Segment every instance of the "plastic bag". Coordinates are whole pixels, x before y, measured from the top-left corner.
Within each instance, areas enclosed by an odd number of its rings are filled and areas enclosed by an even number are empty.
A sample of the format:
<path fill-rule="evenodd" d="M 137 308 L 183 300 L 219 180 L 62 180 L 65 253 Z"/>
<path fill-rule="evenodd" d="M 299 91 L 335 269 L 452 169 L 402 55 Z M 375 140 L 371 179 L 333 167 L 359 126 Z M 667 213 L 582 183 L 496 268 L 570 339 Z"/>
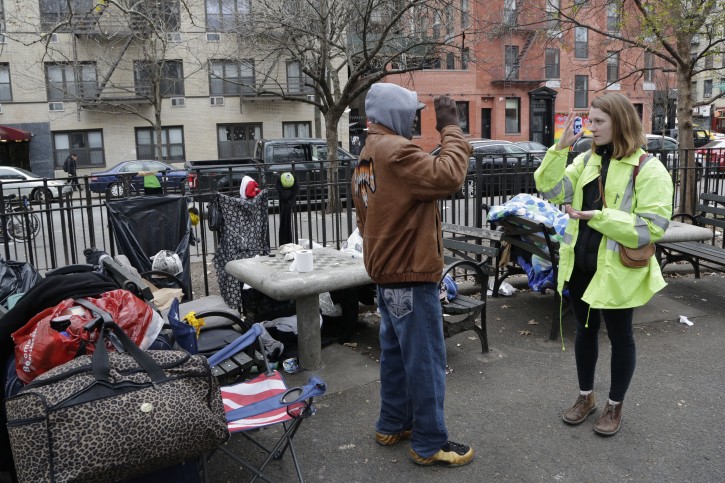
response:
<path fill-rule="evenodd" d="M 7 306 L 6 302 L 9 297 L 15 294 L 24 293 L 28 291 L 39 282 L 43 279 L 36 269 L 27 262 L 7 261 L 0 259 L 0 303 Z"/>
<path fill-rule="evenodd" d="M 15 360 L 17 376 L 26 384 L 56 366 L 64 364 L 79 355 L 92 353 L 98 334 L 97 329 L 91 332 L 84 330 L 84 326 L 95 318 L 91 311 L 75 303 L 73 299 L 66 299 L 53 307 L 47 308 L 34 317 L 20 329 L 11 335 L 15 344 Z M 154 312 L 151 307 L 128 291 L 119 289 L 103 293 L 100 298 L 87 298 L 90 302 L 109 313 L 113 319 L 129 336 L 138 345 L 144 349 L 143 343 L 148 332 L 151 342 L 159 332 L 151 333 L 158 324 L 154 324 Z"/>
<path fill-rule="evenodd" d="M 180 320 L 179 305 L 180 305 L 178 299 L 174 299 L 172 302 L 167 315 L 169 323 L 171 327 L 177 344 L 186 351 L 192 354 L 198 354 L 198 347 L 196 329 L 192 326 Z"/>
<path fill-rule="evenodd" d="M 220 205 L 219 195 L 217 193 L 211 200 L 208 205 L 208 225 L 210 230 L 215 231 L 221 230 L 224 224 L 224 221 Z"/>

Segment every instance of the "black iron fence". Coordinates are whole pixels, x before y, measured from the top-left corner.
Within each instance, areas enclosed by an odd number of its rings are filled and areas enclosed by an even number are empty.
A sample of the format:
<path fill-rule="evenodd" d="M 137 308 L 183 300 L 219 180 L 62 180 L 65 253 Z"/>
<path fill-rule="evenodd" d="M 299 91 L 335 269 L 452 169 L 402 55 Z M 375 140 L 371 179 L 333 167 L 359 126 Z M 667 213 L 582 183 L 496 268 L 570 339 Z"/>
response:
<path fill-rule="evenodd" d="M 51 180 L 44 180 L 45 188 L 60 191 L 61 195 L 34 197 L 28 190 L 13 182 L 0 182 L 0 256 L 8 260 L 27 261 L 42 271 L 66 265 L 85 262 L 84 249 L 97 248 L 115 256 L 116 248 L 110 233 L 105 201 L 118 192 L 110 190 L 99 192 L 91 191 L 90 177 L 79 177 L 80 190 L 64 194 L 64 189 L 50 186 Z M 484 207 L 501 204 L 517 193 L 536 193 L 533 174 L 540 161 L 534 158 L 502 161 L 480 155 L 471 163 L 466 181 L 458 193 L 439 203 L 444 222 L 481 227 L 486 224 Z M 321 164 L 318 168 L 299 178 L 300 190 L 291 219 L 295 241 L 302 243 L 314 242 L 339 249 L 356 228 L 355 214 L 350 202 L 350 184 L 351 166 L 340 167 L 337 184 L 341 209 L 329 210 L 327 204 L 331 187 L 328 170 Z M 725 158 L 716 153 L 696 154 L 696 167 L 686 168 L 679 160 L 682 153 L 663 152 L 654 154 L 664 162 L 672 174 L 675 186 L 674 206 L 677 213 L 680 199 L 691 195 L 696 198 L 703 192 L 725 194 Z M 215 190 L 238 197 L 238 185 L 218 186 L 207 182 L 205 188 L 182 192 L 187 199 L 189 208 L 195 207 L 200 214 L 200 223 L 193 228 L 197 243 L 191 247 L 192 261 L 202 261 L 205 268 L 217 249 L 217 235 L 206 227 L 206 206 L 211 192 Z M 270 246 L 275 249 L 278 245 L 280 220 L 279 202 L 273 182 L 278 171 L 260 173 L 261 185 L 270 189 L 269 222 Z M 123 190 L 123 197 L 144 195 L 142 190 Z M 695 177 L 694 192 L 688 193 L 690 177 Z M 29 197 L 29 203 L 22 203 L 24 195 Z"/>

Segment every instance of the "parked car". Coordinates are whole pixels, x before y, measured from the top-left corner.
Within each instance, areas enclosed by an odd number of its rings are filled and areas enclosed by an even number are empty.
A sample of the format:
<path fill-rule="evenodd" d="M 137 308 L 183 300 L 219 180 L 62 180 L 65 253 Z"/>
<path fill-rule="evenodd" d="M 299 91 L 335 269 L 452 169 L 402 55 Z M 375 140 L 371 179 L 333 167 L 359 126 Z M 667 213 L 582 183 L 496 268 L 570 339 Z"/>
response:
<path fill-rule="evenodd" d="M 698 128 L 693 128 L 693 135 L 694 147 L 699 147 L 703 146 L 716 138 L 714 136 L 710 131 L 704 129 Z M 673 138 L 678 139 L 679 129 L 675 128 L 668 131 L 669 135 Z"/>
<path fill-rule="evenodd" d="M 675 139 L 668 136 L 664 136 L 652 134 L 646 134 L 646 146 L 643 146 L 643 149 L 658 156 L 662 160 L 666 159 L 666 167 L 671 168 L 674 166 L 677 160 L 679 143 Z M 581 153 L 591 149 L 593 139 L 591 135 L 585 135 L 578 139 L 572 147 L 572 151 L 576 153 Z"/>
<path fill-rule="evenodd" d="M 72 192 L 72 186 L 63 180 L 50 179 L 42 178 L 33 173 L 21 168 L 6 166 L 0 166 L 0 183 L 2 183 L 2 194 L 6 197 L 12 193 L 19 199 L 25 196 L 32 200 L 45 203 L 47 201 L 58 199 L 59 197 Z"/>
<path fill-rule="evenodd" d="M 673 179 L 677 180 L 677 175 L 673 174 L 674 171 L 679 171 L 680 166 L 678 161 L 679 151 L 679 143 L 672 137 L 653 134 L 646 134 L 646 146 L 642 146 L 645 150 L 658 158 L 673 175 Z M 584 152 L 590 149 L 592 144 L 592 138 L 589 134 L 577 140 L 572 147 L 572 151 L 576 153 Z M 696 164 L 698 168 L 695 173 L 698 180 L 702 177 L 703 171 L 701 168 L 703 165 L 701 160 L 697 157 Z"/>
<path fill-rule="evenodd" d="M 543 156 L 549 148 L 543 144 L 533 141 L 521 141 L 513 143 L 531 153 Z"/>
<path fill-rule="evenodd" d="M 464 185 L 461 190 L 464 195 L 468 194 L 473 195 L 476 191 L 476 182 L 475 178 L 477 159 L 481 159 L 481 163 L 484 179 L 484 193 L 492 195 L 499 194 L 503 191 L 500 187 L 502 177 L 506 177 L 505 187 L 507 191 L 516 191 L 521 180 L 517 183 L 515 178 L 521 175 L 529 176 L 533 186 L 533 171 L 540 166 L 543 157 L 529 152 L 512 142 L 504 140 L 479 139 L 469 141 L 473 147 L 473 152 L 469 162 L 468 176 Z M 440 151 L 440 145 L 430 153 L 437 156 Z"/>
<path fill-rule="evenodd" d="M 716 175 L 725 173 L 725 139 L 712 141 L 696 151 L 696 156 L 698 160 L 698 164 L 705 166 L 708 173 Z"/>
<path fill-rule="evenodd" d="M 187 170 L 177 169 L 168 164 L 154 160 L 130 160 L 119 163 L 107 171 L 91 173 L 89 185 L 91 191 L 97 193 L 106 193 L 111 197 L 118 197 L 125 196 L 128 190 L 143 191 L 143 176 L 137 176 L 139 171 L 152 171 L 157 173 L 156 175 L 162 187 L 169 191 L 184 190 L 188 189 Z"/>

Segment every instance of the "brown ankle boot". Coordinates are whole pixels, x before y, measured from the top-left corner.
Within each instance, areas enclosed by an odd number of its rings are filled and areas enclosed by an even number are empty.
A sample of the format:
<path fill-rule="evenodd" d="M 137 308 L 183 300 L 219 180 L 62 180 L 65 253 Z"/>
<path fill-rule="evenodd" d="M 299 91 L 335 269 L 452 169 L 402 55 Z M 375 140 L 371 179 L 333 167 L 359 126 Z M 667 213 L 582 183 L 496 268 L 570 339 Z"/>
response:
<path fill-rule="evenodd" d="M 594 426 L 594 431 L 598 434 L 604 436 L 611 436 L 617 433 L 620 429 L 622 417 L 622 408 L 623 402 L 613 406 L 608 401 L 601 416 L 596 422 Z"/>
<path fill-rule="evenodd" d="M 596 410 L 596 400 L 593 392 L 587 395 L 579 395 L 574 405 L 563 414 L 563 421 L 568 424 L 573 425 L 577 425 L 582 423 L 586 420 L 588 416 Z"/>

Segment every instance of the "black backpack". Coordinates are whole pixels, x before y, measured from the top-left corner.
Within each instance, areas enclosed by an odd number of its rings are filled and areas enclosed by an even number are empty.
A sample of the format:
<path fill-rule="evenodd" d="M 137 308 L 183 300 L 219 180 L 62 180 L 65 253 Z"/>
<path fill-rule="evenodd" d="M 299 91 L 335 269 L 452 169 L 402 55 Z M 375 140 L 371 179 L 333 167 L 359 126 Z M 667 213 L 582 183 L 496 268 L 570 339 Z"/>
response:
<path fill-rule="evenodd" d="M 67 173 L 69 172 L 70 168 L 70 158 L 66 158 L 63 165 L 63 170 Z"/>

